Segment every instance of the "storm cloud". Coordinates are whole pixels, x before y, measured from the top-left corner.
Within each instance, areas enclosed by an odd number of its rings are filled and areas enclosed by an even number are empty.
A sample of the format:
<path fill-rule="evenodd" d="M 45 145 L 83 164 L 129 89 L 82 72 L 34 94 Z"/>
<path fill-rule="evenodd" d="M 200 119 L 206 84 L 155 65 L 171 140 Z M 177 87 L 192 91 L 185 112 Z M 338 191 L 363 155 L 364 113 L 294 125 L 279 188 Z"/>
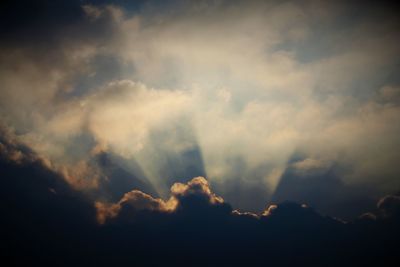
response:
<path fill-rule="evenodd" d="M 227 265 L 236 266 L 265 264 L 266 257 L 269 264 L 277 265 L 296 264 L 302 266 L 313 264 L 328 266 L 351 266 L 363 264 L 377 264 L 384 266 L 396 259 L 396 243 L 400 235 L 398 230 L 399 206 L 398 196 L 386 196 L 377 204 L 377 208 L 353 222 L 347 222 L 321 215 L 309 206 L 292 202 L 285 202 L 267 206 L 264 211 L 257 214 L 233 210 L 230 205 L 214 193 L 206 179 L 198 177 L 185 184 L 177 183 L 171 187 L 171 198 L 165 201 L 136 190 L 126 193 L 118 203 L 94 203 L 67 184 L 62 176 L 49 169 L 44 163 L 28 150 L 17 144 L 2 139 L 1 169 L 1 222 L 0 226 L 2 259 L 12 265 L 37 264 L 48 266 L 56 264 L 60 266 L 79 266 L 113 264 L 118 265 L 133 264 L 159 266 L 182 266 Z"/>

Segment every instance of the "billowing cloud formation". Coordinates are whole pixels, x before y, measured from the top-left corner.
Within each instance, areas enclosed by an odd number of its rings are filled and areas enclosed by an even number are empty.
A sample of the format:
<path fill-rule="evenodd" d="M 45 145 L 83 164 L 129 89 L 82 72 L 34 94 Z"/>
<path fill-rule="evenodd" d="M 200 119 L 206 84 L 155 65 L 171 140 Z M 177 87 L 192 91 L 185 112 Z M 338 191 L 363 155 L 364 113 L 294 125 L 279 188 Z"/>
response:
<path fill-rule="evenodd" d="M 398 60 L 400 56 L 397 8 L 384 4 L 325 3 L 314 1 L 202 1 L 198 2 L 168 1 L 164 4 L 154 1 L 129 5 L 123 2 L 65 1 L 56 6 L 45 0 L 27 4 L 20 19 L 16 19 L 23 6 L 7 1 L 4 10 L 0 62 L 0 118 L 25 144 L 50 163 L 54 170 L 62 170 L 68 181 L 77 188 L 96 193 L 101 201 L 110 200 L 99 188 L 104 180 L 109 180 L 116 175 L 105 174 L 94 158 L 107 153 L 120 169 L 153 189 L 160 196 L 166 198 L 170 187 L 177 181 L 184 182 L 196 176 L 207 176 L 217 192 L 237 208 L 257 211 L 268 201 L 290 190 L 290 184 L 313 184 L 315 190 L 298 192 L 298 200 L 319 203 L 312 197 L 303 197 L 319 191 L 319 187 L 330 183 L 334 168 L 336 188 L 327 186 L 329 195 L 344 187 L 358 188 L 331 203 L 327 201 L 320 207 L 326 212 L 339 214 L 341 203 L 348 203 L 353 197 L 353 192 L 368 188 L 365 194 L 357 193 L 360 209 L 377 200 L 377 196 L 391 193 L 399 188 L 397 161 L 399 157 L 400 110 L 399 101 Z M 136 187 L 130 183 L 126 190 L 113 195 L 113 200 Z M 287 184 L 289 172 L 293 181 Z"/>
<path fill-rule="evenodd" d="M 198 201 L 200 205 L 213 206 L 224 205 L 223 199 L 212 192 L 206 179 L 202 177 L 193 178 L 193 179 L 186 184 L 176 183 L 171 187 L 171 196 L 168 201 L 164 201 L 161 199 L 156 199 L 149 195 L 137 190 L 134 190 L 125 194 L 119 202 L 115 204 L 108 204 L 97 202 L 96 205 L 98 212 L 97 218 L 100 223 L 104 223 L 108 218 L 118 220 L 120 216 L 119 212 L 124 213 L 123 216 L 134 219 L 138 212 L 150 211 L 151 212 L 171 213 L 185 209 L 188 202 L 193 206 L 193 201 Z M 193 207 L 189 207 L 190 210 Z"/>
<path fill-rule="evenodd" d="M 259 215 L 234 211 L 212 192 L 207 181 L 199 177 L 185 184 L 177 184 L 172 187 L 171 193 L 176 205 L 171 209 L 166 206 L 166 202 L 137 190 L 128 193 L 109 210 L 115 213 L 102 225 L 96 223 L 95 207 L 80 193 L 69 186 L 60 175 L 50 169 L 19 144 L 1 139 L 2 148 L 8 147 L 8 151 L 2 150 L 0 165 L 2 170 L 0 202 L 2 207 L 0 226 L 2 259 L 13 265 L 30 265 L 53 266 L 55 262 L 60 266 L 79 266 L 112 264 L 119 265 L 145 265 L 160 266 L 171 265 L 178 266 L 214 264 L 236 266 L 264 264 L 267 257 L 269 264 L 307 266 L 313 265 L 334 266 L 353 266 L 361 264 L 376 264 L 389 267 L 397 257 L 397 243 L 399 236 L 399 202 L 397 196 L 386 196 L 378 204 L 376 211 L 353 222 L 347 223 L 321 215 L 307 206 L 289 202 L 272 205 Z M 20 156 L 14 157 L 18 150 Z M 101 210 L 98 205 L 97 216 Z"/>
<path fill-rule="evenodd" d="M 114 204 L 107 204 L 99 202 L 96 203 L 97 213 L 97 218 L 98 222 L 102 224 L 105 223 L 108 218 L 112 219 L 118 216 L 121 211 L 128 209 L 129 213 L 130 219 L 134 218 L 137 212 L 148 211 L 168 212 L 174 208 L 173 204 L 169 205 L 162 200 L 160 199 L 155 199 L 151 196 L 142 192 L 137 190 L 133 190 L 133 191 L 126 193 L 122 199 L 118 203 Z"/>

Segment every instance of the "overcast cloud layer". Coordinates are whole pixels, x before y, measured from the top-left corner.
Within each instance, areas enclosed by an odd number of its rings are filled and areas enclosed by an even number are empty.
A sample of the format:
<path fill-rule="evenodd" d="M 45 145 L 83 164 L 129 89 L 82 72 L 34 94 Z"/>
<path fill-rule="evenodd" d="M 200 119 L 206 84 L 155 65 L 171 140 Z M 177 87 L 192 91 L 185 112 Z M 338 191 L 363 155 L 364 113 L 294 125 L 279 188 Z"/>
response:
<path fill-rule="evenodd" d="M 337 1 L 167 1 L 145 1 L 130 5 L 123 2 L 101 3 L 90 1 L 66 1 L 56 5 L 47 0 L 33 4 L 13 3 L 5 4 L 3 9 L 0 52 L 0 120 L 6 131 L 35 152 L 54 171 L 61 174 L 74 188 L 81 190 L 97 201 L 118 203 L 125 193 L 137 189 L 168 201 L 170 187 L 176 182 L 189 182 L 193 177 L 205 176 L 219 194 L 236 208 L 261 212 L 267 203 L 286 200 L 305 202 L 320 209 L 324 213 L 352 218 L 365 211 L 383 195 L 395 193 L 400 189 L 398 161 L 400 144 L 399 22 L 397 8 L 383 4 L 354 4 Z"/>

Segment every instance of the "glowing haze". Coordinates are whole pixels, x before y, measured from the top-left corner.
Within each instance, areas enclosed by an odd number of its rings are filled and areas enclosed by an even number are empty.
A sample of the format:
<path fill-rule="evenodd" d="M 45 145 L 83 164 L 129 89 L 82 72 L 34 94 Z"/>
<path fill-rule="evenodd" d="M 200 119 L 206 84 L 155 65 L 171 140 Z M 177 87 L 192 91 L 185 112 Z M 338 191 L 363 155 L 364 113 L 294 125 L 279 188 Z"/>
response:
<path fill-rule="evenodd" d="M 380 6 L 354 6 L 343 2 L 307 1 L 150 1 L 134 6 L 115 4 L 101 5 L 83 0 L 77 9 L 66 7 L 64 21 L 50 26 L 45 18 L 20 28 L 10 29 L 0 47 L 0 115 L 2 127 L 35 151 L 54 169 L 64 174 L 68 182 L 100 199 L 108 199 L 101 188 L 102 180 L 115 179 L 98 160 L 101 156 L 151 188 L 159 197 L 166 198 L 173 183 L 190 181 L 193 177 L 205 176 L 219 194 L 235 208 L 261 211 L 267 202 L 285 198 L 294 198 L 300 201 L 313 201 L 311 196 L 331 185 L 333 179 L 341 196 L 334 200 L 320 199 L 320 209 L 335 213 L 335 205 L 357 198 L 365 202 L 400 189 L 399 171 L 400 137 L 399 22 L 396 14 Z M 14 33 L 24 37 L 14 39 Z M 303 185 L 300 193 L 294 190 Z M 123 194 L 136 188 L 129 187 Z"/>

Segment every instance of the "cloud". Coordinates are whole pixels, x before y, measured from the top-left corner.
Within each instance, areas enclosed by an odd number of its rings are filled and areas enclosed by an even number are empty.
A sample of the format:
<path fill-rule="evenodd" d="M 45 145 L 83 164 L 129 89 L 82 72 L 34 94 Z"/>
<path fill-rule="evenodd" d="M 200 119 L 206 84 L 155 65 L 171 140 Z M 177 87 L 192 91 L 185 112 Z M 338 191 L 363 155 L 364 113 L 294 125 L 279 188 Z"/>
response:
<path fill-rule="evenodd" d="M 96 202 L 97 214 L 97 219 L 99 223 L 104 224 L 107 219 L 113 219 L 116 217 L 122 217 L 128 214 L 130 221 L 134 215 L 135 217 L 135 212 L 148 211 L 166 212 L 175 208 L 171 201 L 167 203 L 160 199 L 156 199 L 142 192 L 137 190 L 133 190 L 125 194 L 119 202 L 115 204 L 107 204 L 100 202 Z M 120 218 L 115 219 L 120 221 Z M 122 214 L 121 216 L 120 211 Z"/>
<path fill-rule="evenodd" d="M 15 264 L 26 264 L 34 262 L 44 264 L 57 261 L 57 256 L 68 251 L 70 246 L 78 249 L 71 258 L 72 262 L 85 254 L 85 247 L 78 237 L 89 238 L 91 229 L 96 226 L 96 211 L 91 201 L 81 192 L 75 190 L 65 181 L 63 176 L 51 169 L 49 164 L 24 145 L 13 139 L 12 133 L 6 134 L 1 130 L 0 141 L 0 167 L 1 171 L 0 184 L 0 203 L 1 213 L 0 228 L 2 255 L 3 260 Z"/>
<path fill-rule="evenodd" d="M 390 195 L 383 198 L 378 202 L 377 207 L 380 213 L 379 215 L 383 217 L 383 218 L 387 218 L 391 219 L 392 218 L 396 218 L 398 219 L 400 215 L 400 197 L 395 195 Z"/>
<path fill-rule="evenodd" d="M 167 127 L 171 120 L 178 119 L 187 112 L 187 108 L 190 103 L 190 98 L 182 92 L 178 91 L 164 91 L 151 89 L 140 83 L 135 83 L 128 80 L 124 80 L 110 83 L 103 91 L 99 92 L 83 101 L 83 105 L 89 109 L 88 127 L 100 144 L 104 143 L 109 146 L 120 155 L 131 155 L 136 152 L 142 150 L 146 143 L 151 130 L 155 127 Z M 115 120 L 116 115 L 119 119 Z"/>
<path fill-rule="evenodd" d="M 180 183 L 176 183 L 172 185 L 170 198 L 166 201 L 159 198 L 155 198 L 138 190 L 133 190 L 127 193 L 115 204 L 110 204 L 99 202 L 96 203 L 96 207 L 98 211 L 97 216 L 99 222 L 103 224 L 109 219 L 112 221 L 123 221 L 128 222 L 133 220 L 138 217 L 141 218 L 137 214 L 143 212 L 172 213 L 183 213 L 187 215 L 193 212 L 201 216 L 213 209 L 224 206 L 229 213 L 230 207 L 225 204 L 222 198 L 214 194 L 210 189 L 208 181 L 202 177 L 194 178 L 186 184 Z"/>
<path fill-rule="evenodd" d="M 80 193 L 68 185 L 62 176 L 51 170 L 16 140 L 6 138 L 6 134 L 1 134 L 1 148 L 8 147 L 1 150 L 0 165 L 2 171 L 0 192 L 1 213 L 0 232 L 3 237 L 0 244 L 6 254 L 3 259 L 15 264 L 38 264 L 48 267 L 56 262 L 61 265 L 85 266 L 90 263 L 101 264 L 149 264 L 158 266 L 169 264 L 179 266 L 196 258 L 196 264 L 202 265 L 211 262 L 233 266 L 264 263 L 267 256 L 269 264 L 295 264 L 308 267 L 311 262 L 326 266 L 340 264 L 348 266 L 360 263 L 380 263 L 384 265 L 396 258 L 394 242 L 400 234 L 396 223 L 392 225 L 398 204 L 398 196 L 386 196 L 378 204 L 378 210 L 382 211 L 384 220 L 372 220 L 370 224 L 347 223 L 321 215 L 310 207 L 292 202 L 278 203 L 270 206 L 258 215 L 252 213 L 235 211 L 220 197 L 213 193 L 207 180 L 199 176 L 186 183 L 177 183 L 171 187 L 171 199 L 165 201 L 136 190 L 127 193 L 115 204 L 98 203 L 94 204 Z M 21 155 L 15 160 L 15 151 L 19 151 Z"/>
<path fill-rule="evenodd" d="M 255 2 L 248 4 L 209 3 L 204 5 L 183 5 L 183 10 L 162 14 L 155 9 L 133 16 L 122 23 L 125 30 L 130 29 L 120 51 L 126 61 L 135 64 L 139 70 L 132 74 L 137 79 L 156 87 L 181 88 L 194 92 L 192 99 L 194 112 L 191 118 L 202 153 L 207 174 L 213 182 L 228 185 L 234 180 L 265 187 L 266 194 L 272 195 L 289 160 L 296 153 L 305 153 L 308 157 L 328 164 L 352 165 L 341 179 L 346 183 L 373 184 L 383 192 L 389 189 L 397 176 L 394 162 L 397 157 L 395 150 L 390 149 L 388 143 L 398 147 L 394 133 L 398 131 L 394 121 L 399 115 L 399 109 L 386 107 L 375 102 L 374 95 L 381 88 L 370 84 L 385 84 L 391 82 L 382 78 L 384 70 L 393 69 L 398 48 L 390 45 L 386 49 L 381 37 L 397 40 L 399 36 L 383 34 L 394 30 L 394 25 L 383 18 L 388 27 L 383 32 L 376 27 L 382 20 L 367 17 L 368 6 L 346 32 L 341 31 L 337 17 L 348 17 L 347 11 L 356 7 L 339 4 L 330 6 L 310 1 L 306 9 L 294 3 Z M 306 52 L 304 46 L 315 50 L 321 49 L 323 53 L 305 61 L 300 59 Z M 239 161 L 242 165 L 240 174 L 232 171 Z M 382 162 L 372 156 L 376 151 L 381 151 Z M 244 201 L 231 198 L 236 206 Z M 356 34 L 360 39 L 352 40 L 352 34 Z M 230 195 L 227 189 L 220 194 Z M 315 25 L 321 25 L 323 29 L 316 29 Z M 207 19 L 202 15 L 206 9 Z M 321 35 L 325 41 L 319 43 Z M 164 21 L 158 24 L 153 21 Z"/>
<path fill-rule="evenodd" d="M 388 4 L 305 1 L 137 1 L 58 1 L 5 1 L 0 10 L 0 165 L 0 248 L 4 261 L 15 265 L 66 266 L 110 265 L 176 266 L 183 265 L 272 265 L 325 266 L 388 265 L 397 260 L 399 198 L 392 193 L 399 188 L 399 100 L 398 59 L 400 55 L 398 8 Z M 368 211 L 361 220 L 351 221 L 355 216 Z M 372 209 L 381 194 L 386 196 Z M 332 218 L 326 215 L 337 216 L 348 222 Z"/>
<path fill-rule="evenodd" d="M 318 173 L 322 176 L 332 166 L 339 166 L 343 172 L 337 178 L 343 187 L 375 188 L 374 196 L 392 193 L 393 188 L 398 188 L 399 108 L 398 99 L 397 59 L 399 55 L 396 12 L 391 6 L 366 4 L 361 7 L 351 3 L 256 1 L 206 1 L 199 3 L 173 1 L 163 4 L 153 1 L 131 5 L 124 2 L 68 1 L 56 6 L 45 0 L 33 3 L 7 3 L 2 21 L 4 25 L 0 56 L 0 116 L 6 125 L 14 129 L 19 139 L 43 158 L 47 159 L 55 170 L 61 170 L 72 185 L 91 192 L 113 175 L 105 174 L 93 158 L 103 151 L 113 156 L 118 166 L 122 166 L 127 177 L 139 177 L 153 188 L 156 196 L 167 197 L 172 183 L 188 181 L 192 177 L 200 175 L 208 177 L 218 193 L 238 209 L 257 210 L 274 196 L 288 170 L 296 165 L 304 177 Z M 97 190 L 100 199 L 115 200 L 140 183 L 128 183 L 126 190 Z M 298 163 L 291 160 L 297 155 L 302 155 Z M 21 14 L 21 19 L 9 14 Z M 321 190 L 314 188 L 313 194 Z"/>
<path fill-rule="evenodd" d="M 208 182 L 205 178 L 201 177 L 196 177 L 198 178 L 194 178 L 186 184 L 179 183 L 175 183 L 171 188 L 171 192 L 174 197 L 179 200 L 184 199 L 193 195 L 199 196 L 205 199 L 205 201 L 211 204 L 221 204 L 224 202 L 222 198 L 216 195 L 211 191 L 210 186 Z"/>

